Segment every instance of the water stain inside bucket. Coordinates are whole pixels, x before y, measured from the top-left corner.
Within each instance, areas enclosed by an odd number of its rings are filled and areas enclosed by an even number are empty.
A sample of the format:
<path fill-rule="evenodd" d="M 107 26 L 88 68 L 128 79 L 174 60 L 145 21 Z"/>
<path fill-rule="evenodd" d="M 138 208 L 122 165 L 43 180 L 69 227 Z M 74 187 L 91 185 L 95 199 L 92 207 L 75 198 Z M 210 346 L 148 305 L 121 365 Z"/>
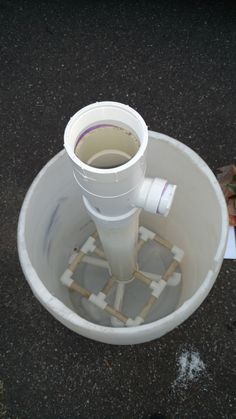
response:
<path fill-rule="evenodd" d="M 77 157 L 83 162 L 94 168 L 105 169 L 112 169 L 123 165 L 135 156 L 140 146 L 140 142 L 136 135 L 129 130 L 115 125 L 107 124 L 100 124 L 86 129 L 79 137 L 74 151 Z"/>

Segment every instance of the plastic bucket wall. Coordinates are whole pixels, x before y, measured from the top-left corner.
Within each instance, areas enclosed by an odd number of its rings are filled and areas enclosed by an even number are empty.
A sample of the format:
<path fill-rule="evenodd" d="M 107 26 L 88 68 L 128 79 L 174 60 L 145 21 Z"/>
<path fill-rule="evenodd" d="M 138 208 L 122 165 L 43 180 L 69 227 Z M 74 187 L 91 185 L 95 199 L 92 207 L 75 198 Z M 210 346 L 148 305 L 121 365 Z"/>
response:
<path fill-rule="evenodd" d="M 222 262 L 226 245 L 228 220 L 225 202 L 218 183 L 210 169 L 198 155 L 181 143 L 161 134 L 149 132 L 149 138 L 147 158 L 147 176 L 159 176 L 167 179 L 178 186 L 173 206 L 167 218 L 142 212 L 140 221 L 148 228 L 158 233 L 186 251 L 182 266 L 182 288 L 178 305 L 172 313 L 151 323 L 131 328 L 114 328 L 97 325 L 80 316 L 75 312 L 67 289 L 60 284 L 59 278 L 66 266 L 74 245 L 82 244 L 90 233 L 94 232 L 94 226 L 83 205 L 82 197 L 74 180 L 69 160 L 64 151 L 55 156 L 42 170 L 31 185 L 21 210 L 18 229 L 18 248 L 20 260 L 25 276 L 35 296 L 53 316 L 70 329 L 89 338 L 112 344 L 132 344 L 144 342 L 160 337 L 180 324 L 194 312 L 206 297 L 214 283 Z"/>

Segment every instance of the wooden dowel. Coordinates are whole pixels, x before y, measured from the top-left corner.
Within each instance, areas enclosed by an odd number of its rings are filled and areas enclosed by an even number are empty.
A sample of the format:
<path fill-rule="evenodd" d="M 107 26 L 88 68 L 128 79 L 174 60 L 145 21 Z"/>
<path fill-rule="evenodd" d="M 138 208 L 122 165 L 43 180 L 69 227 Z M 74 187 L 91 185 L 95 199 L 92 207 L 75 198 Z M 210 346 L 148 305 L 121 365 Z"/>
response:
<path fill-rule="evenodd" d="M 70 289 L 77 292 L 87 299 L 89 299 L 89 298 L 91 294 L 91 292 L 90 292 L 86 289 L 82 287 L 74 281 L 73 281 L 70 286 L 69 289 Z"/>
<path fill-rule="evenodd" d="M 74 273 L 74 272 L 76 269 L 78 265 L 82 260 L 85 255 L 81 250 L 78 254 L 68 267 L 69 270 Z"/>
<path fill-rule="evenodd" d="M 154 240 L 158 243 L 169 249 L 172 249 L 173 245 L 167 240 L 157 235 L 155 235 Z"/>
<path fill-rule="evenodd" d="M 168 268 L 162 276 L 163 281 L 164 280 L 167 281 L 171 275 L 172 275 L 178 266 L 179 265 L 178 260 L 177 262 L 174 258 L 170 264 Z"/>
<path fill-rule="evenodd" d="M 107 304 L 107 305 L 104 309 L 107 313 L 121 321 L 121 322 L 126 323 L 128 319 L 128 317 L 123 314 L 119 311 L 112 307 L 111 305 Z M 77 292 L 82 296 L 88 300 L 92 293 L 86 289 L 82 287 L 74 281 L 73 281 L 70 286 L 69 289 L 73 290 Z"/>
<path fill-rule="evenodd" d="M 97 230 L 90 236 L 92 237 L 96 240 L 98 238 L 98 234 Z"/>
<path fill-rule="evenodd" d="M 134 277 L 147 285 L 150 285 L 152 281 L 151 279 L 150 279 L 145 275 L 141 272 L 139 271 L 135 271 L 134 273 Z"/>
<path fill-rule="evenodd" d="M 104 259 L 105 259 L 105 253 L 103 252 L 104 251 L 98 248 L 97 247 L 94 251 L 95 254 L 100 257 Z"/>
<path fill-rule="evenodd" d="M 126 323 L 128 319 L 128 317 L 127 317 L 119 311 L 114 308 L 108 304 L 104 309 L 104 311 L 105 311 L 114 317 L 115 317 L 119 320 L 124 323 Z"/>
<path fill-rule="evenodd" d="M 141 311 L 141 312 L 137 315 L 143 319 L 145 319 L 152 307 L 157 300 L 155 296 L 151 295 L 148 300 L 147 302 L 143 307 Z"/>
<path fill-rule="evenodd" d="M 115 282 L 115 278 L 113 277 L 111 277 L 106 283 L 103 288 L 100 292 L 101 292 L 106 295 L 107 295 L 113 286 Z"/>
<path fill-rule="evenodd" d="M 145 243 L 146 242 L 142 239 L 141 238 L 138 242 L 137 247 L 137 252 L 139 252 Z"/>

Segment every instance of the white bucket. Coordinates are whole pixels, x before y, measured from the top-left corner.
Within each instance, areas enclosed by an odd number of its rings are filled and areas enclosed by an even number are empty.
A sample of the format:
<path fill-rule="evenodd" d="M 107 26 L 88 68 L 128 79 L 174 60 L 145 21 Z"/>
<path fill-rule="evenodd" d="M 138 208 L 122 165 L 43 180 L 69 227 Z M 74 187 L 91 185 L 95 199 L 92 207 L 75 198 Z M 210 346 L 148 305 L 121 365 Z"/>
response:
<path fill-rule="evenodd" d="M 177 300 L 167 299 L 164 309 L 160 311 L 156 320 L 139 326 L 114 328 L 94 323 L 86 317 L 86 313 L 75 309 L 70 293 L 60 282 L 60 277 L 67 266 L 69 257 L 74 247 L 81 245 L 94 230 L 94 226 L 84 207 L 82 197 L 73 177 L 70 161 L 64 150 L 57 154 L 41 171 L 32 184 L 23 203 L 18 226 L 18 248 L 20 260 L 25 276 L 35 296 L 53 316 L 66 326 L 77 333 L 92 339 L 113 344 L 135 344 L 158 338 L 178 326 L 196 310 L 206 297 L 214 283 L 222 263 L 227 239 L 228 219 L 225 201 L 217 181 L 212 172 L 201 158 L 185 145 L 167 136 L 150 131 L 147 154 L 147 176 L 166 178 L 178 187 L 173 206 L 167 218 L 142 212 L 141 217 L 141 224 L 183 249 L 185 254 L 181 267 L 182 273 L 182 283 Z"/>

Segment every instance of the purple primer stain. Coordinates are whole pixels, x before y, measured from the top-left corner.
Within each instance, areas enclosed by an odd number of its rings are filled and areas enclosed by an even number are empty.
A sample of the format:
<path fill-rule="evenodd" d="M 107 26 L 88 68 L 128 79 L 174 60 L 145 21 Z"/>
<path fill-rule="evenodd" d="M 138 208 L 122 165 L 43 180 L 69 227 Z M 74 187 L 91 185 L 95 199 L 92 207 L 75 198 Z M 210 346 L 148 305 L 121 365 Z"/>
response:
<path fill-rule="evenodd" d="M 116 125 L 110 124 L 99 124 L 95 125 L 86 129 L 79 137 L 76 143 L 75 148 L 75 150 L 79 142 L 85 135 L 94 130 L 99 128 L 108 127 L 117 127 Z"/>
<path fill-rule="evenodd" d="M 168 183 L 167 181 L 162 191 L 160 199 L 156 210 L 156 213 L 159 213 L 159 208 L 161 200 L 161 199 L 167 188 L 168 184 Z"/>

